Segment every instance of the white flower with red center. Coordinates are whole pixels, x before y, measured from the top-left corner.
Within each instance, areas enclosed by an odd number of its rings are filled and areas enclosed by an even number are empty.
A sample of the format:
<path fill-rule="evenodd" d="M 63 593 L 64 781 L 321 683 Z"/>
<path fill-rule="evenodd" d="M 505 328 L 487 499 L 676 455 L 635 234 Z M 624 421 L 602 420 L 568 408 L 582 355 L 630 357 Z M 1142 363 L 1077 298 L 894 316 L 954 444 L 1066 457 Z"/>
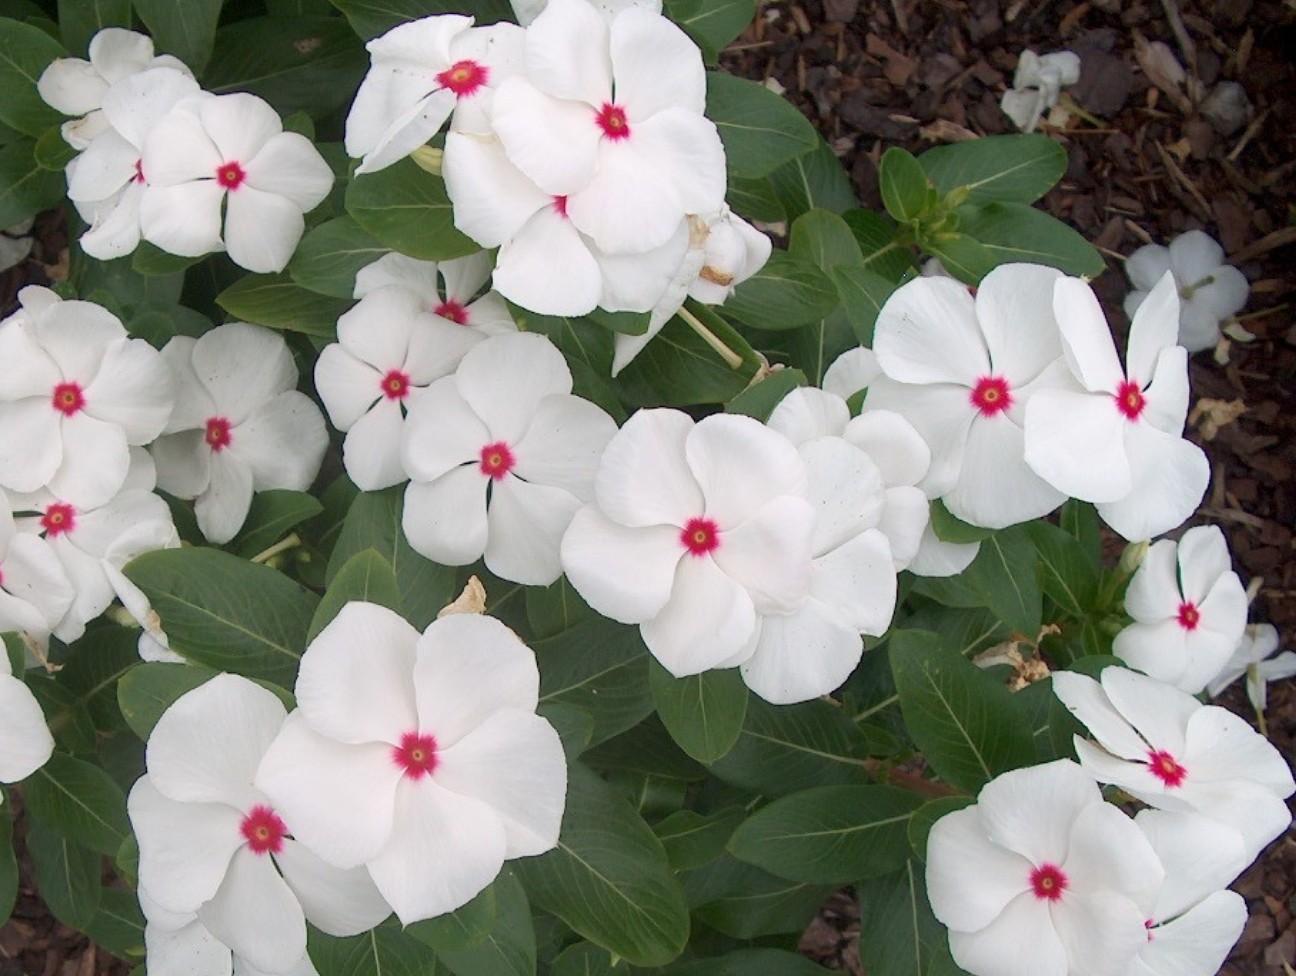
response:
<path fill-rule="evenodd" d="M 302 657 L 295 692 L 298 706 L 263 760 L 256 780 L 302 842 L 341 868 L 366 865 L 377 886 L 404 925 L 451 911 L 468 902 L 497 876 L 505 859 L 541 854 L 556 845 L 566 796 L 566 765 L 558 733 L 536 713 L 539 677 L 533 653 L 497 619 L 474 614 L 453 614 L 432 622 L 422 635 L 392 611 L 374 604 L 352 602 L 312 641 Z"/>
<path fill-rule="evenodd" d="M 1157 283 L 1168 270 L 1173 276 L 1178 288 L 1180 307 L 1177 341 L 1191 353 L 1213 347 L 1221 339 L 1220 325 L 1244 307 L 1249 295 L 1250 286 L 1242 272 L 1226 263 L 1223 247 L 1203 231 L 1193 230 L 1177 236 L 1168 246 L 1149 244 L 1135 250 L 1126 261 L 1125 270 L 1135 289 L 1126 296 L 1123 308 L 1132 318 Z"/>
<path fill-rule="evenodd" d="M 586 0 L 553 0 L 526 30 L 526 75 L 506 79 L 496 93 L 491 121 L 512 162 L 549 196 L 564 197 L 571 222 L 608 254 L 643 253 L 669 240 L 686 214 L 711 214 L 722 209 L 726 183 L 723 147 L 714 125 L 704 117 L 705 75 L 700 51 L 684 32 L 661 15 L 639 6 L 626 9 L 608 24 Z"/>
<path fill-rule="evenodd" d="M 1196 813 L 1143 810 L 1136 815 L 1135 822 L 1147 837 L 1167 874 L 1146 924 L 1147 936 L 1127 974 L 1131 976 L 1215 976 L 1248 919 L 1245 902 L 1236 892 L 1222 890 L 1250 863 L 1242 836 L 1234 829 Z"/>
<path fill-rule="evenodd" d="M 61 301 L 50 290 L 29 285 L 20 292 L 21 310 L 0 324 L 0 443 L 0 487 L 23 494 L 45 488 L 64 501 L 90 508 L 105 503 L 122 487 L 130 462 L 129 446 L 149 443 L 166 425 L 175 398 L 170 374 L 156 350 L 143 340 L 130 338 L 119 320 L 104 308 L 85 301 Z"/>
<path fill-rule="evenodd" d="M 531 585 L 548 585 L 560 577 L 559 545 L 573 515 L 592 498 L 594 477 L 604 447 L 616 432 L 616 424 L 599 406 L 571 394 L 572 378 L 564 357 L 545 336 L 520 333 L 489 338 L 464 356 L 454 376 L 437 381 L 412 405 L 401 444 L 401 460 L 412 482 L 406 490 L 402 524 L 407 539 L 418 552 L 443 565 L 464 565 L 484 556 L 487 568 L 502 578 Z"/>
<path fill-rule="evenodd" d="M 499 141 L 493 138 L 451 131 L 447 136 L 443 168 L 447 191 L 453 205 L 456 227 L 484 247 L 499 247 L 492 279 L 493 288 L 510 301 L 531 311 L 551 315 L 584 315 L 598 306 L 610 311 L 650 311 L 666 292 L 683 261 L 689 245 L 689 228 L 682 214 L 675 216 L 673 232 L 661 244 L 642 253 L 615 255 L 605 253 L 573 223 L 569 213 L 568 198 L 545 193 L 508 160 Z"/>
<path fill-rule="evenodd" d="M 107 127 L 91 141 L 84 151 L 67 164 L 68 195 L 82 216 L 93 225 L 79 240 L 86 253 L 106 261 L 133 252 L 140 239 L 139 208 L 146 180 L 141 161 L 142 146 L 150 128 L 179 101 L 198 92 L 200 88 L 188 73 L 161 66 L 133 74 L 114 85 L 103 97 L 102 114 Z"/>
<path fill-rule="evenodd" d="M 1245 675 L 1247 696 L 1258 713 L 1263 713 L 1267 705 L 1267 683 L 1296 676 L 1296 652 L 1286 651 L 1271 657 L 1279 649 L 1279 634 L 1271 624 L 1257 624 L 1246 627 L 1244 634 L 1224 668 L 1208 685 L 1208 693 L 1213 697 L 1218 697 L 1226 687 Z"/>
<path fill-rule="evenodd" d="M 388 285 L 369 292 L 337 321 L 338 342 L 323 348 L 316 362 L 315 386 L 334 426 L 345 433 L 343 459 L 349 478 L 362 490 L 371 491 L 397 484 L 408 478 L 400 460 L 400 441 L 410 407 L 434 380 L 448 375 L 481 339 L 482 333 L 462 327 L 426 310 L 426 299 L 406 288 Z"/>
<path fill-rule="evenodd" d="M 452 127 L 458 131 L 487 132 L 493 92 L 505 79 L 523 70 L 524 31 L 515 24 L 501 23 L 474 29 L 472 17 L 444 14 L 402 23 L 366 44 L 372 63 L 355 97 L 346 122 L 345 146 L 349 156 L 362 159 L 356 174 L 375 172 L 390 166 L 429 141 L 453 113 Z"/>
<path fill-rule="evenodd" d="M 1173 811 L 1194 810 L 1237 829 L 1246 840 L 1249 860 L 1291 823 L 1291 814 L 1283 800 L 1296 790 L 1291 771 L 1274 747 L 1241 719 L 1221 707 L 1202 705 L 1190 695 L 1159 681 L 1119 667 L 1105 668 L 1100 683 L 1076 673 L 1053 672 L 1053 691 L 1093 735 L 1095 744 L 1076 736 L 1075 747 L 1082 764 L 1096 779 L 1115 785 L 1153 807 Z"/>
<path fill-rule="evenodd" d="M 196 339 L 177 335 L 161 352 L 176 379 L 177 396 L 175 412 L 162 437 L 151 445 L 160 488 L 180 498 L 194 499 L 198 524 L 207 540 L 219 544 L 232 540 L 244 523 L 254 491 L 273 489 L 306 490 L 315 478 L 329 440 L 321 410 L 296 388 L 298 373 L 291 354 L 280 334 L 244 323 L 226 323 Z"/>
<path fill-rule="evenodd" d="M 1130 541 L 1145 540 L 1175 528 L 1191 515 L 1202 498 L 1209 479 L 1209 464 L 1201 449 L 1181 437 L 1188 408 L 1187 351 L 1176 344 L 1179 302 L 1173 277 L 1167 273 L 1136 312 L 1131 327 L 1125 367 L 1121 366 L 1106 320 L 1093 290 L 1080 279 L 1060 278 L 1054 287 L 1053 302 L 1067 364 L 1082 389 L 1050 389 L 1035 397 L 1026 413 L 1026 461 L 1039 476 L 1069 496 L 1095 503 L 1100 515 L 1110 527 Z"/>
<path fill-rule="evenodd" d="M 884 304 L 877 321 L 873 350 L 884 374 L 870 385 L 864 410 L 887 409 L 900 414 L 916 428 L 931 448 L 932 465 L 921 485 L 930 497 L 940 497 L 955 516 L 976 525 L 998 529 L 1047 514 L 1065 501 L 1065 496 L 1029 469 L 1024 460 L 1023 420 L 1029 402 L 1040 391 L 1069 383 L 1052 310 L 1052 284 L 1062 273 L 1035 264 L 1002 265 L 987 274 L 974 298 L 965 286 L 949 278 L 918 278 L 900 287 Z"/>
<path fill-rule="evenodd" d="M 53 753 L 54 743 L 42 710 L 27 685 L 12 674 L 12 664 L 4 647 L 0 643 L 0 783 L 13 783 L 24 779 L 45 764 Z M 12 629 L 4 621 L 3 595 L 0 595 L 0 631 Z M 4 792 L 0 791 L 0 802 Z"/>
<path fill-rule="evenodd" d="M 47 104 L 66 115 L 82 117 L 62 125 L 65 141 L 78 150 L 84 149 L 109 123 L 99 111 L 111 86 L 134 74 L 158 67 L 165 67 L 193 77 L 188 67 L 171 55 L 155 55 L 152 39 L 136 32 L 112 27 L 98 31 L 88 45 L 89 60 L 74 58 L 57 58 L 46 67 L 37 83 L 37 91 Z"/>
<path fill-rule="evenodd" d="M 678 678 L 722 666 L 737 666 L 750 653 L 759 615 L 791 612 L 801 607 L 810 591 L 815 509 L 808 499 L 805 465 L 792 442 L 749 417 L 718 414 L 696 422 L 678 410 L 659 409 L 637 411 L 607 445 L 595 482 L 594 503 L 578 512 L 562 542 L 562 565 L 579 594 L 599 613 L 626 624 L 639 624 L 647 648 Z"/>
<path fill-rule="evenodd" d="M 237 265 L 255 272 L 279 272 L 286 266 L 304 231 L 304 215 L 322 201 L 333 185 L 333 173 L 311 141 L 297 133 L 284 131 L 279 116 L 265 101 L 251 94 L 212 95 L 204 93 L 184 100 L 152 126 L 144 143 L 141 166 L 147 182 L 140 204 L 141 233 L 144 239 L 173 254 L 194 257 L 225 249 Z"/>
<path fill-rule="evenodd" d="M 486 336 L 518 331 L 503 297 L 493 290 L 475 297 L 490 278 L 494 263 L 492 255 L 484 251 L 469 256 L 439 262 L 423 261 L 392 252 L 357 271 L 353 296 L 360 300 L 374 290 L 389 286 L 401 287 L 419 296 L 423 310 Z"/>
<path fill-rule="evenodd" d="M 1128 585 L 1124 607 L 1134 622 L 1115 635 L 1114 654 L 1131 667 L 1193 695 L 1199 692 L 1222 671 L 1243 635 L 1247 617 L 1247 595 L 1238 576 L 1232 569 L 1228 548 L 1222 532 L 1215 526 L 1200 526 L 1186 531 L 1178 543 L 1164 539 L 1153 544 Z"/>
<path fill-rule="evenodd" d="M 940 818 L 932 828 L 927 845 L 927 891 L 935 917 L 950 929 L 949 943 L 954 962 L 973 976 L 1110 976 L 1124 972 L 1147 939 L 1145 922 L 1150 916 L 1165 873 L 1147 839 L 1130 818 L 1103 799 L 1096 782 L 1071 760 L 1061 760 L 1003 773 L 985 786 L 973 805 Z"/>
<path fill-rule="evenodd" d="M 0 632 L 21 632 L 39 648 L 46 647 L 51 633 L 64 617 L 74 598 L 74 590 L 56 553 L 46 541 L 30 533 L 18 531 L 8 496 L 0 490 Z"/>
<path fill-rule="evenodd" d="M 245 678 L 224 673 L 180 697 L 164 712 L 149 737 L 146 754 L 147 774 L 135 783 L 128 798 L 128 810 L 139 846 L 139 888 L 164 911 L 180 915 L 192 914 L 222 943 L 264 972 L 283 973 L 298 964 L 306 953 L 306 921 L 331 935 L 355 935 L 376 925 L 391 912 L 364 869 L 343 870 L 325 863 L 307 846 L 294 838 L 291 826 L 253 782 L 260 762 L 285 723 L 287 712 L 275 694 Z"/>

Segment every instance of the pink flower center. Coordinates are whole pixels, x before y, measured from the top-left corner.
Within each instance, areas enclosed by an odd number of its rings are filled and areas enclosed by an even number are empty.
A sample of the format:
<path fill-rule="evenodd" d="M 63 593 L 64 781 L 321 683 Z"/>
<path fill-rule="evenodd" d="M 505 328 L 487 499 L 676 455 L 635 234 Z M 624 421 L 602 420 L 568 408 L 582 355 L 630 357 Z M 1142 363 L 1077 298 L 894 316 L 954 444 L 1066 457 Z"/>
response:
<path fill-rule="evenodd" d="M 1062 896 L 1069 884 L 1066 874 L 1056 865 L 1047 862 L 1042 865 L 1033 869 L 1030 875 L 1029 880 L 1035 897 L 1041 900 L 1058 901 Z"/>
<path fill-rule="evenodd" d="M 1194 631 L 1198 626 L 1200 622 L 1201 616 L 1199 609 L 1190 601 L 1185 601 L 1179 606 L 1177 616 L 1179 625 L 1186 631 Z"/>
<path fill-rule="evenodd" d="M 564 219 L 568 219 L 567 204 L 568 197 L 564 195 L 553 196 L 553 206 L 558 215 Z"/>
<path fill-rule="evenodd" d="M 56 502 L 49 505 L 40 521 L 47 535 L 53 537 L 70 532 L 75 528 L 75 509 L 70 504 Z"/>
<path fill-rule="evenodd" d="M 81 386 L 75 382 L 64 382 L 55 386 L 52 395 L 52 404 L 55 409 L 67 416 L 72 416 L 85 407 L 85 399 Z"/>
<path fill-rule="evenodd" d="M 1163 750 L 1151 750 L 1148 755 L 1148 763 L 1150 772 L 1164 783 L 1166 787 L 1173 788 L 1180 787 L 1187 775 L 1188 770 L 1169 753 Z"/>
<path fill-rule="evenodd" d="M 1154 920 L 1149 918 L 1150 919 L 1145 920 L 1146 937 L 1149 942 L 1154 941 L 1154 935 L 1153 931 L 1155 923 Z"/>
<path fill-rule="evenodd" d="M 406 777 L 413 780 L 418 780 L 433 773 L 438 766 L 437 743 L 434 736 L 411 731 L 402 735 L 400 745 L 393 747 L 392 756 L 396 764 L 401 767 Z"/>
<path fill-rule="evenodd" d="M 1137 382 L 1126 380 L 1119 385 L 1114 396 L 1118 410 L 1129 420 L 1134 421 L 1138 420 L 1146 405 L 1146 399 L 1141 388 Z"/>
<path fill-rule="evenodd" d="M 983 417 L 991 417 L 1012 407 L 1013 399 L 1008 382 L 1001 376 L 984 376 L 978 380 L 970 396 L 970 401 Z"/>
<path fill-rule="evenodd" d="M 240 826 L 240 831 L 252 852 L 259 855 L 267 853 L 279 853 L 283 845 L 283 840 L 288 831 L 285 823 L 271 808 L 263 805 L 257 805 L 252 808 L 243 819 Z"/>
<path fill-rule="evenodd" d="M 469 313 L 463 305 L 456 301 L 449 299 L 434 308 L 434 314 L 460 325 L 466 325 L 469 321 Z"/>
<path fill-rule="evenodd" d="M 702 517 L 694 517 L 687 522 L 681 531 L 679 538 L 682 545 L 691 555 L 700 556 L 710 553 L 717 549 L 720 545 L 719 528 L 713 520 Z"/>
<path fill-rule="evenodd" d="M 482 447 L 480 455 L 480 469 L 483 474 L 495 480 L 500 480 L 512 469 L 516 462 L 513 453 L 505 442 L 501 441 Z"/>
<path fill-rule="evenodd" d="M 629 138 L 631 132 L 624 108 L 614 104 L 605 102 L 596 116 L 596 120 L 603 133 L 605 138 L 617 141 Z"/>
<path fill-rule="evenodd" d="M 219 452 L 228 446 L 232 441 L 230 420 L 222 417 L 211 417 L 206 421 L 205 440 L 212 451 Z"/>
<path fill-rule="evenodd" d="M 386 374 L 381 381 L 380 386 L 384 396 L 390 400 L 402 400 L 409 394 L 410 379 L 407 374 L 399 370 L 393 369 Z"/>
<path fill-rule="evenodd" d="M 450 90 L 459 98 L 470 96 L 476 93 L 478 89 L 487 84 L 489 76 L 489 68 L 475 61 L 466 59 L 455 63 L 448 69 L 436 75 L 436 80 L 441 86 Z"/>
<path fill-rule="evenodd" d="M 216 180 L 225 188 L 232 191 L 240 187 L 246 178 L 246 173 L 237 161 L 232 161 L 223 164 L 216 169 Z"/>
<path fill-rule="evenodd" d="M 144 183 L 146 180 L 142 168 L 142 159 L 137 159 L 134 164 L 135 175 L 132 180 L 137 183 Z"/>

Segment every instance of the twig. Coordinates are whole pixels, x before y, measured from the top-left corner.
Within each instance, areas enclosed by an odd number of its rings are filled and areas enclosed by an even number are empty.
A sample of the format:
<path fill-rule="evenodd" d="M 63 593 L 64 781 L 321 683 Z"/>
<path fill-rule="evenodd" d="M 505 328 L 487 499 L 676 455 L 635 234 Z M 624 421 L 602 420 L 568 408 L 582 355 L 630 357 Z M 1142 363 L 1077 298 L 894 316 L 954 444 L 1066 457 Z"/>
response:
<path fill-rule="evenodd" d="M 1185 26 L 1176 0 L 1161 0 L 1169 25 L 1194 77 L 1198 76 L 1196 47 Z"/>
<path fill-rule="evenodd" d="M 1182 170 L 1162 144 L 1158 142 L 1154 144 L 1163 162 L 1167 169 L 1175 179 L 1201 209 L 1200 215 L 1207 221 L 1214 220 L 1211 208 L 1201 192 Z"/>
<path fill-rule="evenodd" d="M 1296 242 L 1296 227 L 1289 226 L 1274 231 L 1229 256 L 1230 263 L 1241 263 L 1255 258 L 1279 247 Z"/>
<path fill-rule="evenodd" d="M 1229 162 L 1235 162 L 1249 142 L 1262 128 L 1271 110 L 1266 108 L 1250 123 L 1237 144 L 1225 157 Z"/>

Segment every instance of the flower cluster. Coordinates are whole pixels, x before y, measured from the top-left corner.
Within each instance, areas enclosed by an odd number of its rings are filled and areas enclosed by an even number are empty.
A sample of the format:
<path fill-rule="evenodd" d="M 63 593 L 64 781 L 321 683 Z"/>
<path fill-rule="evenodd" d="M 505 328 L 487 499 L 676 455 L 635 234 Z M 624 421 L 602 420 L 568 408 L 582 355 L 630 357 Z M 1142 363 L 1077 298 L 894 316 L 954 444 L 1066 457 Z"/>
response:
<path fill-rule="evenodd" d="M 246 92 L 219 96 L 201 90 L 188 68 L 171 56 L 154 57 L 151 39 L 116 27 L 100 31 L 90 44 L 90 60 L 56 58 L 41 76 L 38 89 L 48 104 L 67 115 L 81 116 L 64 126 L 64 139 L 80 153 L 67 164 L 68 196 L 90 227 L 79 241 L 87 254 L 106 260 L 131 253 L 142 239 L 172 254 L 192 257 L 225 250 L 236 264 L 255 272 L 275 272 L 284 269 L 304 231 L 304 215 L 322 201 L 334 183 L 332 171 L 310 141 L 300 134 L 284 131 L 279 115 L 263 100 Z"/>

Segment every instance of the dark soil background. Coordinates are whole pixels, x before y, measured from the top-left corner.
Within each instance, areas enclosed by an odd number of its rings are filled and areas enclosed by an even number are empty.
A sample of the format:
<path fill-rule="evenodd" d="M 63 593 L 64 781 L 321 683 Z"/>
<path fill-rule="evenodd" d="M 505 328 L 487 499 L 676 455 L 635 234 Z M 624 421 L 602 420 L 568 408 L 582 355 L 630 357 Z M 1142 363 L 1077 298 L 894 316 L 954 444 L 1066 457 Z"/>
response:
<path fill-rule="evenodd" d="M 1296 0 L 766 0 L 751 28 L 721 57 L 725 68 L 750 78 L 775 80 L 823 133 L 849 170 L 863 206 L 880 210 L 876 162 L 894 144 L 916 153 L 943 142 L 1015 130 L 997 106 L 1022 51 L 1073 50 L 1082 58 L 1082 78 L 1066 92 L 1076 108 L 1060 127 L 1043 126 L 1069 151 L 1066 178 L 1042 203 L 1050 213 L 1071 223 L 1107 256 L 1109 270 L 1093 283 L 1119 333 L 1127 327 L 1120 304 L 1128 288 L 1122 259 L 1143 243 L 1165 243 L 1183 231 L 1199 227 L 1215 237 L 1251 282 L 1252 293 L 1241 322 L 1254 339 L 1193 357 L 1191 434 L 1211 457 L 1214 477 L 1198 521 L 1222 526 L 1243 581 L 1259 581 L 1251 619 L 1275 624 L 1286 648 L 1296 647 L 1296 437 L 1296 99 Z M 1296 841 L 1289 831 L 1233 886 L 1247 899 L 1251 919 L 1222 972 L 1225 976 L 1290 976 L 1296 966 Z M 14 917 L 0 929 L 0 976 L 114 976 L 129 969 L 53 919 L 34 893 L 28 863 Z M 832 898 L 803 938 L 802 951 L 830 968 L 859 974 L 858 911 L 848 890 Z M 35 227 L 37 242 L 30 260 L 0 276 L 0 308 L 11 309 L 18 286 L 66 275 L 66 239 L 58 215 L 43 215 Z M 1291 762 L 1296 756 L 1296 683 L 1271 686 L 1267 716 L 1270 738 Z M 1178 89 L 1157 76 L 1157 65 L 1167 52 L 1184 68 L 1191 82 Z M 1253 720 L 1240 687 L 1234 686 L 1221 702 Z"/>

